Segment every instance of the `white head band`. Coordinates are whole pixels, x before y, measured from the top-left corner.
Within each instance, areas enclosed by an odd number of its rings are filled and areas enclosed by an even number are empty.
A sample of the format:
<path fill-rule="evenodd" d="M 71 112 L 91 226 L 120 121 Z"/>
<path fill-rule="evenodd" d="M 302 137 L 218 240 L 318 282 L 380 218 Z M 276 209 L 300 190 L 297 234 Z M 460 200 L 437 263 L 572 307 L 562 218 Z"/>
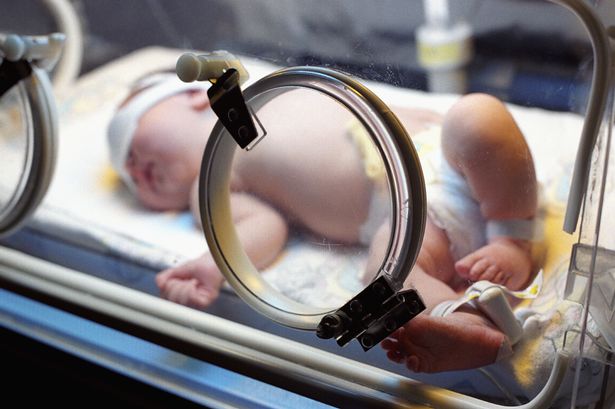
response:
<path fill-rule="evenodd" d="M 118 110 L 109 124 L 107 132 L 110 158 L 112 166 L 131 190 L 136 191 L 136 187 L 126 168 L 126 163 L 130 151 L 130 147 L 141 116 L 156 104 L 173 95 L 192 90 L 203 90 L 209 88 L 209 83 L 200 82 L 184 83 L 173 73 L 152 75 L 137 85 L 137 89 L 144 89 Z"/>

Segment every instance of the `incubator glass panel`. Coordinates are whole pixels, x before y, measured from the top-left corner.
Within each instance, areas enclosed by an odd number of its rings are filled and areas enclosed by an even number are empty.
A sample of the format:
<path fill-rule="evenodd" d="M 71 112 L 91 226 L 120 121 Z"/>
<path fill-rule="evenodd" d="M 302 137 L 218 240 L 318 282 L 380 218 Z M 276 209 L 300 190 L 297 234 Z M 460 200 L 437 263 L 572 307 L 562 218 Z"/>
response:
<path fill-rule="evenodd" d="M 220 346 L 209 339 L 242 333 L 241 326 L 283 339 L 269 348 L 257 337 L 233 338 L 215 353 L 234 353 L 232 369 L 243 369 L 238 357 L 253 347 L 258 356 L 249 365 L 260 366 L 260 354 L 275 356 L 267 371 L 286 359 L 301 379 L 311 378 L 312 362 L 275 355 L 317 351 L 342 370 L 348 361 L 367 365 L 344 382 L 355 383 L 357 394 L 369 388 L 359 380 L 378 381 L 376 395 L 395 396 L 387 403 L 414 403 L 408 392 L 418 381 L 494 403 L 518 406 L 537 397 L 555 365 L 564 362 L 564 382 L 555 400 L 560 406 L 570 404 L 575 365 L 558 359 L 562 351 L 577 353 L 583 329 L 588 287 L 592 287 L 591 324 L 603 351 L 580 364 L 578 399 L 589 404 L 599 401 L 603 381 L 612 392 L 615 372 L 595 363 L 613 363 L 611 352 L 615 347 L 615 218 L 615 149 L 612 142 L 613 107 L 602 123 L 580 229 L 569 235 L 562 230 L 575 159 L 585 121 L 594 62 L 586 28 L 560 1 L 462 0 L 449 1 L 363 0 L 188 0 L 174 3 L 159 0 L 108 1 L 74 0 L 84 45 L 80 76 L 57 94 L 60 131 L 56 173 L 40 208 L 22 230 L 1 239 L 0 264 L 20 258 L 9 252 L 25 253 L 71 270 L 72 276 L 44 268 L 43 282 L 60 283 L 84 299 L 84 309 L 111 311 L 115 302 L 130 311 L 119 318 L 121 328 L 143 335 L 157 330 L 147 326 L 156 320 L 172 322 L 161 343 L 191 334 L 212 348 Z M 220 272 L 204 237 L 198 179 L 206 143 L 218 119 L 211 108 L 209 80 L 186 84 L 175 76 L 176 60 L 187 51 L 197 55 L 226 49 L 244 65 L 250 78 L 240 86 L 243 91 L 277 70 L 298 66 L 325 67 L 353 77 L 380 98 L 406 131 L 417 154 L 426 186 L 427 214 L 422 245 L 440 244 L 435 252 L 423 252 L 404 286 L 417 289 L 428 308 L 414 323 L 425 331 L 405 339 L 410 343 L 425 334 L 425 346 L 446 346 L 430 355 L 444 366 L 418 369 L 408 357 L 377 346 L 365 353 L 355 341 L 342 348 L 333 339 L 321 340 L 314 332 L 280 326 L 246 304 Z M 248 151 L 233 146 L 229 212 L 243 249 L 266 284 L 301 307 L 333 312 L 367 287 L 383 271 L 395 215 L 410 214 L 396 208 L 394 181 L 386 176 L 388 154 L 374 143 L 367 128 L 348 107 L 316 89 L 293 87 L 250 112 L 266 136 Z M 0 217 L 10 214 L 28 179 L 33 152 L 29 111 L 22 86 L 16 86 L 0 98 Z M 433 336 L 432 326 L 457 316 L 451 311 L 472 312 L 490 330 L 507 336 L 491 355 L 477 343 L 469 343 L 463 372 L 453 365 L 469 324 L 450 338 L 451 330 Z M 523 266 L 520 276 L 504 276 L 498 269 L 471 270 L 479 256 L 466 258 L 500 235 L 519 246 L 509 266 Z M 502 174 L 520 164 L 522 169 L 495 184 L 500 204 L 515 205 L 498 214 L 489 213 L 481 187 L 467 178 L 474 169 L 482 181 Z M 528 149 L 495 157 L 493 139 L 511 130 Z M 613 1 L 580 1 L 607 24 L 615 20 Z M 46 10 L 22 27 L 38 35 L 56 28 Z M 504 315 L 487 313 L 490 289 L 475 284 L 481 281 L 495 282 L 500 292 L 490 299 Z M 174 187 L 153 201 L 144 196 L 143 185 Z M 199 359 L 186 357 L 173 370 L 190 372 L 209 354 L 199 354 Z M 6 10 L 20 9 L 36 15 L 39 3 L 12 1 Z M 196 343 L 168 342 L 181 353 L 193 354 Z M 520 213 L 524 194 L 537 205 L 533 211 Z M 16 20 L 7 13 L 0 20 L 11 31 Z M 320 387 L 339 388 L 324 378 L 313 382 Z M 417 400 L 431 396 L 432 390 L 424 389 Z M 153 148 L 158 157 L 148 157 L 145 150 Z M 463 163 L 460 154 L 475 155 Z"/>
<path fill-rule="evenodd" d="M 613 142 L 613 126 L 615 119 L 615 108 L 613 104 L 614 89 L 612 83 L 608 100 L 591 160 L 591 168 L 580 228 L 579 242 L 574 245 L 572 254 L 571 267 L 566 289 L 566 296 L 584 305 L 589 313 L 583 324 L 587 332 L 584 340 L 586 346 L 584 352 L 598 360 L 613 364 L 612 352 L 615 348 L 614 318 L 615 314 L 615 241 L 612 233 L 615 226 L 615 214 L 609 209 L 615 198 L 615 193 L 613 173 L 615 169 L 615 152 Z"/>
<path fill-rule="evenodd" d="M 0 220 L 6 219 L 10 213 L 16 211 L 15 206 L 22 196 L 25 185 L 31 171 L 32 151 L 33 147 L 30 108 L 23 86 L 18 85 L 13 87 L 0 98 L 0 150 L 1 154 L 0 165 Z"/>

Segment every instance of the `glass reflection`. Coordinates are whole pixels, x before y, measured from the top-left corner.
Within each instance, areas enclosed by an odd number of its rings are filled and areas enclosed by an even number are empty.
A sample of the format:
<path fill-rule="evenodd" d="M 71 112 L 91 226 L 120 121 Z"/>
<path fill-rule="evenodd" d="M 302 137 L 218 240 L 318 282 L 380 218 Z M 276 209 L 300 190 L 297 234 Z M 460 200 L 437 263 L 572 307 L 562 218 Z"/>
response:
<path fill-rule="evenodd" d="M 277 66 L 309 64 L 338 67 L 375 82 L 367 84 L 389 104 L 434 109 L 443 115 L 461 95 L 435 95 L 429 92 L 431 77 L 415 56 L 417 28 L 426 23 L 419 1 L 399 7 L 348 3 L 320 7 L 317 14 L 308 3 L 288 2 L 283 13 L 265 1 L 246 2 L 233 0 L 222 2 L 159 3 L 160 7 L 136 7 L 130 3 L 114 5 L 121 30 L 109 30 L 108 3 L 82 2 L 93 41 L 86 51 L 86 69 L 99 68 L 87 79 L 79 81 L 62 114 L 62 143 L 66 147 L 48 204 L 60 209 L 92 239 L 84 242 L 82 233 L 70 237 L 62 226 L 54 225 L 43 232 L 74 244 L 73 252 L 95 249 L 104 261 L 74 262 L 78 268 L 159 296 L 178 295 L 182 292 L 165 293 L 153 282 L 156 273 L 204 253 L 203 235 L 195 227 L 183 201 L 181 208 L 160 213 L 139 204 L 109 168 L 104 131 L 107 123 L 128 92 L 129 83 L 154 68 L 169 68 L 186 48 L 201 50 L 227 49 L 241 56 L 258 56 Z M 276 177 L 289 182 L 293 194 L 274 198 L 274 192 L 266 191 L 262 205 L 272 207 L 288 229 L 277 251 L 258 267 L 281 292 L 305 304 L 336 307 L 360 289 L 380 265 L 388 233 L 372 229 L 367 240 L 358 239 L 357 226 L 367 219 L 373 194 L 352 194 L 348 185 L 325 170 L 327 166 L 347 159 L 327 140 L 321 145 L 315 129 L 347 135 L 353 121 L 349 113 L 321 94 L 298 96 L 296 105 L 290 100 L 294 90 L 257 113 L 270 134 L 252 153 L 237 152 L 236 160 L 248 163 L 266 151 L 282 156 L 308 143 L 292 166 L 317 168 L 305 185 L 282 162 L 266 160 L 268 166 L 248 175 L 259 188 L 266 188 Z M 582 122 L 581 116 L 553 111 L 568 110 L 583 112 L 591 57 L 583 30 L 568 12 L 547 2 L 463 2 L 450 2 L 450 20 L 465 21 L 472 26 L 475 55 L 465 67 L 469 92 L 486 92 L 512 104 L 511 111 L 530 148 L 535 162 L 537 181 L 544 187 L 548 227 L 544 247 L 550 247 L 544 267 L 553 288 L 560 280 L 553 268 L 571 247 L 552 231 L 561 229 L 561 212 L 566 200 L 570 171 Z M 7 102 L 16 90 L 2 97 L 0 116 L 0 179 L 9 189 L 0 191 L 0 216 L 19 193 L 19 182 L 28 160 L 28 140 L 15 137 L 27 121 L 10 111 L 18 104 Z M 428 181 L 439 176 L 440 143 L 437 135 L 415 135 L 401 113 L 396 110 L 417 146 Z M 221 297 L 206 310 L 258 327 L 256 314 L 238 313 L 234 304 Z M 331 217 L 317 227 L 299 216 L 307 211 L 328 211 Z M 275 67 L 247 58 L 253 80 Z M 605 17 L 614 9 L 610 2 L 598 2 Z M 42 252 L 44 257 L 57 257 L 53 242 Z M 330 230 L 337 224 L 354 231 L 350 235 Z M 310 185 L 319 188 L 313 197 L 303 199 Z M 145 45 L 158 46 L 123 56 Z M 167 108 L 160 117 L 178 117 Z M 245 187 L 238 190 L 249 196 L 257 193 Z M 405 366 L 388 366 L 407 375 Z M 319 161 L 333 157 L 334 161 L 318 167 Z M 519 365 L 531 358 L 519 353 Z M 306 104 L 306 98 L 318 99 L 318 104 Z M 79 258 L 69 254 L 62 263 Z M 383 359 L 376 363 L 385 367 L 389 362 Z M 522 109 L 522 105 L 540 108 L 535 110 Z M 204 26 L 209 27 L 206 37 L 201 33 Z M 37 252 L 24 243 L 25 251 Z M 320 192 L 326 185 L 332 193 Z M 264 239 L 271 240 L 271 228 Z M 191 147 L 200 158 L 201 150 Z"/>
<path fill-rule="evenodd" d="M 367 131 L 347 109 L 330 97 L 313 90 L 295 89 L 274 99 L 256 113 L 267 131 L 267 136 L 252 151 L 238 151 L 234 158 L 231 185 L 231 205 L 235 227 L 246 253 L 274 287 L 296 301 L 316 307 L 338 307 L 363 288 L 365 280 L 369 282 L 380 265 L 384 254 L 370 253 L 373 237 L 380 227 L 389 229 L 391 202 L 384 164 Z M 384 237 L 385 247 L 389 240 Z"/>

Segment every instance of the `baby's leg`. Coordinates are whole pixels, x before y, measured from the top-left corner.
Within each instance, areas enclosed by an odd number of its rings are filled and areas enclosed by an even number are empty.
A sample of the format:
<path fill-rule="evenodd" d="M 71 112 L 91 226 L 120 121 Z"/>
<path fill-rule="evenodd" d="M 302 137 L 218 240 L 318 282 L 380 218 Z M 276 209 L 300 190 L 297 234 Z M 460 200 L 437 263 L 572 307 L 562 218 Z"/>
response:
<path fill-rule="evenodd" d="M 443 301 L 452 300 L 458 297 L 454 291 L 441 281 L 428 274 L 417 264 L 409 276 L 405 286 L 417 288 L 427 307 L 426 311 L 414 318 L 381 344 L 386 351 L 389 359 L 399 363 L 405 363 L 410 370 L 417 372 L 435 372 L 475 368 L 493 363 L 498 357 L 511 352 L 506 336 L 500 331 L 485 317 L 475 310 L 457 311 L 443 317 L 430 316 L 430 313 L 436 305 Z"/>
<path fill-rule="evenodd" d="M 512 351 L 506 336 L 494 326 L 488 319 L 481 315 L 470 311 L 457 311 L 445 317 L 436 317 L 425 314 L 420 314 L 398 330 L 389 338 L 385 339 L 381 344 L 387 352 L 387 357 L 397 363 L 404 363 L 411 371 L 432 373 L 436 372 L 471 369 L 491 364 L 497 361 L 499 357 L 509 356 Z"/>
<path fill-rule="evenodd" d="M 460 296 L 448 284 L 447 265 L 452 263 L 449 256 L 442 256 L 448 249 L 448 240 L 428 222 L 425 239 L 415 265 L 405 282 L 403 287 L 417 289 L 427 307 L 425 311 L 398 330 L 381 344 L 390 359 L 399 363 L 405 363 L 412 371 L 433 372 L 474 368 L 495 362 L 498 356 L 504 353 L 510 353 L 510 345 L 503 333 L 494 327 L 489 320 L 476 311 L 463 312 L 459 310 L 444 317 L 436 317 L 430 315 L 434 307 L 443 302 L 456 299 Z M 385 222 L 376 234 L 371 247 L 367 271 L 370 281 L 382 263 L 389 240 L 389 223 Z"/>
<path fill-rule="evenodd" d="M 536 215 L 537 205 L 537 182 L 531 154 L 522 134 L 511 115 L 503 104 L 495 98 L 480 93 L 463 97 L 446 115 L 443 126 L 442 139 L 444 156 L 451 166 L 465 177 L 475 198 L 479 202 L 482 215 L 488 220 L 532 219 Z M 502 236 L 490 238 L 488 244 L 458 261 L 454 268 L 463 278 L 475 281 L 487 280 L 503 284 L 513 289 L 519 289 L 527 282 L 532 269 L 530 242 Z"/>

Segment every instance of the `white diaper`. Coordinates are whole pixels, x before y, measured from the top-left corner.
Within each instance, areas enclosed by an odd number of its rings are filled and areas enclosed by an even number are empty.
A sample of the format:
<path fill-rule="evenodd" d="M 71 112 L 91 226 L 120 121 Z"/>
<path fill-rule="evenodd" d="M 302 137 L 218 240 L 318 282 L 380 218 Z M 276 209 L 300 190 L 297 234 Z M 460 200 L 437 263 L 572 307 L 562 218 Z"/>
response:
<path fill-rule="evenodd" d="M 474 198 L 465 178 L 450 166 L 447 160 L 440 153 L 440 170 L 432 182 L 426 185 L 428 209 L 428 214 L 434 224 L 445 231 L 451 244 L 450 250 L 454 260 L 458 260 L 487 244 L 489 238 L 500 236 L 505 236 L 525 240 L 537 241 L 542 240 L 544 227 L 544 205 L 541 185 L 538 186 L 539 201 L 536 216 L 531 220 L 514 219 L 510 220 L 486 220 L 481 213 L 479 204 Z"/>
<path fill-rule="evenodd" d="M 391 200 L 387 180 L 386 170 L 383 161 L 370 136 L 362 124 L 354 118 L 347 125 L 347 135 L 356 147 L 361 159 L 365 174 L 372 184 L 372 192 L 368 214 L 366 219 L 359 229 L 359 242 L 364 245 L 370 246 L 377 231 L 384 222 L 391 219 Z"/>
<path fill-rule="evenodd" d="M 451 244 L 451 253 L 456 261 L 485 245 L 487 241 L 486 232 L 486 221 L 480 211 L 479 203 L 473 197 L 465 178 L 452 168 L 448 163 L 445 158 L 440 155 L 440 170 L 432 182 L 428 183 L 426 187 L 427 192 L 428 214 L 434 224 L 445 231 Z"/>
<path fill-rule="evenodd" d="M 445 231 L 451 244 L 451 255 L 458 260 L 487 244 L 489 237 L 506 236 L 526 240 L 542 240 L 544 214 L 543 216 L 542 190 L 539 185 L 539 207 L 536 217 L 531 220 L 486 220 L 481 213 L 479 204 L 474 198 L 466 179 L 449 164 L 440 151 L 437 156 L 439 170 L 430 181 L 426 183 L 428 214 L 430 218 L 437 226 Z M 353 120 L 349 125 L 348 132 L 359 152 L 363 161 L 366 176 L 373 181 L 373 189 L 368 217 L 360 229 L 360 243 L 370 245 L 375 233 L 385 220 L 390 220 L 391 213 L 390 195 L 386 179 L 386 172 L 381 158 L 369 136 L 361 124 Z"/>

